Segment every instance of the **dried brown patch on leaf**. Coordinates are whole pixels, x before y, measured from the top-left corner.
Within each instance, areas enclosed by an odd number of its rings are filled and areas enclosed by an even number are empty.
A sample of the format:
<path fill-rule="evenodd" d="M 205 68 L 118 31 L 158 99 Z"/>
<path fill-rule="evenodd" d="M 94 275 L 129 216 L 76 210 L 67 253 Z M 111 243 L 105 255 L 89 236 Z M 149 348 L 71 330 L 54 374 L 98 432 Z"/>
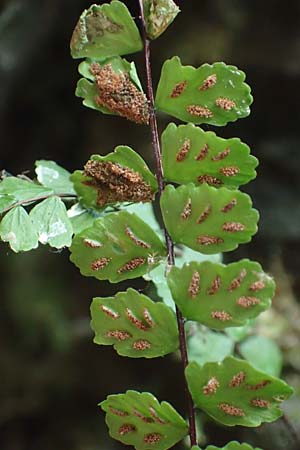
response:
<path fill-rule="evenodd" d="M 181 218 L 185 220 L 189 218 L 192 212 L 191 198 L 190 200 L 189 198 L 181 214 Z"/>
<path fill-rule="evenodd" d="M 84 167 L 84 175 L 92 178 L 92 180 L 84 182 L 84 184 L 92 186 L 96 188 L 98 192 L 97 203 L 100 207 L 105 206 L 106 204 L 118 202 L 151 202 L 154 198 L 154 193 L 150 185 L 145 182 L 140 174 L 127 167 L 123 167 L 117 163 L 89 160 Z"/>
<path fill-rule="evenodd" d="M 238 276 L 239 277 L 234 278 L 231 283 L 228 289 L 229 292 L 231 292 L 237 289 L 241 286 L 242 281 L 243 281 L 247 274 L 247 271 L 244 269 L 243 268 Z"/>
<path fill-rule="evenodd" d="M 233 199 L 221 209 L 221 212 L 226 213 L 230 211 L 237 205 L 237 200 L 235 199 Z"/>
<path fill-rule="evenodd" d="M 216 393 L 218 388 L 219 388 L 220 384 L 217 378 L 215 377 L 211 377 L 213 378 L 210 378 L 207 384 L 203 388 L 203 393 L 206 395 L 212 395 Z"/>
<path fill-rule="evenodd" d="M 242 409 L 227 403 L 220 403 L 218 406 L 218 408 L 226 414 L 231 416 L 242 417 L 246 415 Z"/>
<path fill-rule="evenodd" d="M 242 223 L 236 222 L 227 222 L 222 225 L 222 227 L 223 231 L 230 232 L 237 232 L 244 231 L 245 227 Z"/>
<path fill-rule="evenodd" d="M 111 330 L 106 333 L 106 336 L 110 338 L 114 338 L 120 341 L 123 341 L 131 338 L 132 336 L 131 334 L 125 331 L 119 330 Z"/>
<path fill-rule="evenodd" d="M 213 176 L 205 174 L 198 177 L 197 179 L 199 183 L 207 183 L 208 185 L 215 186 L 219 186 L 223 184 L 221 180 Z"/>
<path fill-rule="evenodd" d="M 205 144 L 202 148 L 198 154 L 195 158 L 198 162 L 199 161 L 204 160 L 206 157 L 208 153 L 209 149 L 209 148 L 208 144 Z"/>
<path fill-rule="evenodd" d="M 242 383 L 243 384 L 246 378 L 246 374 L 242 371 L 235 375 L 234 375 L 229 384 L 229 386 L 235 388 L 235 387 L 239 387 Z"/>
<path fill-rule="evenodd" d="M 197 243 L 207 246 L 209 245 L 213 245 L 220 244 L 224 242 L 222 238 L 215 236 L 211 236 L 203 235 L 197 237 Z"/>
<path fill-rule="evenodd" d="M 207 108 L 199 105 L 189 105 L 188 107 L 187 105 L 186 111 L 190 114 L 197 117 L 207 118 L 211 118 L 213 117 L 213 113 Z"/>
<path fill-rule="evenodd" d="M 124 29 L 124 26 L 113 21 L 105 14 L 101 11 L 96 11 L 91 9 L 87 13 L 84 20 L 82 19 L 79 20 L 74 30 L 71 40 L 70 47 L 75 50 L 81 46 L 82 39 L 85 34 L 89 42 L 92 42 L 96 39 L 101 38 L 104 34 L 111 33 L 113 34 L 118 33 Z"/>
<path fill-rule="evenodd" d="M 248 308 L 252 306 L 254 306 L 260 303 L 260 300 L 255 297 L 247 296 L 242 296 L 236 301 L 237 305 L 241 306 L 243 308 Z"/>
<path fill-rule="evenodd" d="M 216 84 L 217 80 L 217 75 L 215 74 L 211 74 L 213 75 L 208 76 L 203 82 L 199 89 L 200 91 L 204 91 L 211 88 Z"/>
<path fill-rule="evenodd" d="M 208 290 L 208 294 L 211 295 L 215 295 L 217 293 L 221 286 L 221 277 L 217 276 L 216 276 L 214 280 L 212 282 L 210 289 Z"/>
<path fill-rule="evenodd" d="M 135 350 L 142 351 L 151 348 L 151 343 L 149 341 L 145 340 L 138 340 L 133 343 L 133 347 Z"/>
<path fill-rule="evenodd" d="M 191 146 L 191 142 L 190 139 L 185 139 L 185 140 L 182 146 L 178 152 L 176 156 L 177 163 L 178 162 L 180 162 L 184 160 L 190 150 Z"/>
<path fill-rule="evenodd" d="M 102 67 L 96 63 L 92 63 L 90 69 L 95 78 L 95 82 L 98 90 L 98 96 L 94 99 L 98 105 L 107 108 L 113 112 L 134 122 L 141 124 L 149 124 L 149 110 L 147 98 L 134 84 L 131 80 L 127 72 L 115 72 L 110 64 L 108 64 Z"/>
<path fill-rule="evenodd" d="M 228 313 L 224 311 L 214 311 L 211 313 L 211 317 L 220 321 L 224 322 L 232 320 L 232 316 Z"/>
<path fill-rule="evenodd" d="M 223 167 L 219 169 L 219 172 L 223 175 L 227 177 L 229 177 L 237 175 L 240 171 L 241 170 L 237 167 L 233 166 L 229 167 Z"/>
<path fill-rule="evenodd" d="M 96 271 L 104 269 L 110 262 L 111 260 L 111 258 L 102 257 L 98 259 L 97 259 L 92 262 L 90 266 L 92 270 Z"/>
<path fill-rule="evenodd" d="M 236 107 L 236 103 L 232 100 L 228 98 L 224 97 L 219 97 L 215 102 L 216 106 L 226 111 L 230 111 L 232 109 Z"/>
<path fill-rule="evenodd" d="M 121 315 L 110 308 L 104 305 L 101 305 L 100 308 L 107 316 L 113 319 L 118 319 L 120 316 Z"/>
<path fill-rule="evenodd" d="M 188 290 L 189 296 L 194 299 L 198 294 L 199 293 L 200 283 L 200 276 L 199 272 L 195 271 L 192 276 L 192 277 Z"/>
<path fill-rule="evenodd" d="M 184 80 L 184 81 L 177 83 L 173 89 L 170 96 L 172 98 L 176 98 L 180 96 L 183 93 L 187 86 L 187 81 Z"/>
<path fill-rule="evenodd" d="M 129 227 L 126 227 L 125 232 L 126 234 L 137 246 L 148 249 L 152 247 L 147 243 L 141 240 L 135 236 L 135 235 Z"/>

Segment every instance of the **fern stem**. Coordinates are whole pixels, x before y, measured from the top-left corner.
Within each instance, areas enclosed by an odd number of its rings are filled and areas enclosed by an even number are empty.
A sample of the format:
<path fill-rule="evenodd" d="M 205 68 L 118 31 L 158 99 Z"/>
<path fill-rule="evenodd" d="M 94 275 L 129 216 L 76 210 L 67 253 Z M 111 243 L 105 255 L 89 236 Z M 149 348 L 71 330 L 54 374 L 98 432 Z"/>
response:
<path fill-rule="evenodd" d="M 147 90 L 149 105 L 150 123 L 151 137 L 156 166 L 156 173 L 159 189 L 158 196 L 160 197 L 164 188 L 164 178 L 163 173 L 161 152 L 159 138 L 154 102 L 152 75 L 151 64 L 150 41 L 147 37 L 143 0 L 139 0 L 141 14 L 142 34 L 144 45 L 144 57 L 147 82 Z M 189 426 L 189 431 L 191 446 L 197 445 L 195 414 L 194 405 L 185 379 L 185 391 L 188 408 Z M 179 335 L 181 358 L 184 371 L 188 364 L 188 360 L 186 339 L 184 327 L 184 319 L 178 308 L 176 306 L 176 312 Z M 165 227 L 164 228 L 165 239 L 168 252 L 168 265 L 175 265 L 174 250 L 174 245 L 170 236 Z"/>
<path fill-rule="evenodd" d="M 40 201 L 47 199 L 51 197 L 59 197 L 63 199 L 72 201 L 77 198 L 77 195 L 73 194 L 66 193 L 58 194 L 52 193 L 50 194 L 33 197 L 29 199 L 18 201 L 16 202 L 4 209 L 0 212 L 0 216 L 8 212 L 12 209 L 18 206 L 28 205 L 35 202 Z"/>

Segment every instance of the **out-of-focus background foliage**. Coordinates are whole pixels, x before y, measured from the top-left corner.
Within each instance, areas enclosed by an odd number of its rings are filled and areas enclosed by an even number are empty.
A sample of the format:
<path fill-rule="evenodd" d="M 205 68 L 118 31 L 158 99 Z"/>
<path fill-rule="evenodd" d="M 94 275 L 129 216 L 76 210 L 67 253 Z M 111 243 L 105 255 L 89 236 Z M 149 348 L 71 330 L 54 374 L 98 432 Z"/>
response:
<path fill-rule="evenodd" d="M 243 256 L 255 259 L 276 277 L 278 288 L 272 311 L 263 315 L 258 324 L 261 334 L 273 337 L 283 351 L 284 363 L 283 377 L 295 386 L 297 395 L 284 406 L 290 425 L 282 420 L 253 431 L 242 427 L 226 429 L 207 421 L 203 428 L 209 443 L 223 444 L 232 437 L 248 441 L 267 450 L 298 450 L 300 445 L 290 427 L 299 435 L 300 409 L 299 395 L 300 389 L 300 181 L 299 86 L 300 82 L 300 1 L 258 0 L 247 1 L 231 0 L 181 0 L 182 12 L 173 25 L 160 39 L 153 43 L 153 75 L 157 81 L 161 65 L 165 58 L 178 54 L 185 64 L 199 65 L 220 60 L 237 65 L 247 73 L 248 82 L 252 85 L 255 100 L 250 117 L 215 131 L 225 137 L 239 136 L 252 147 L 252 151 L 260 160 L 258 178 L 247 187 L 261 213 L 260 230 L 253 242 L 226 256 L 227 262 Z M 180 363 L 172 356 L 150 361 L 119 358 L 112 348 L 94 346 L 89 325 L 89 302 L 94 295 L 109 295 L 129 285 L 113 286 L 80 276 L 79 271 L 68 262 L 68 251 L 56 252 L 44 247 L 30 253 L 15 255 L 3 243 L 0 247 L 1 289 L 0 341 L 0 450 L 114 450 L 125 448 L 109 438 L 104 425 L 104 418 L 96 404 L 110 393 L 121 392 L 129 388 L 152 391 L 158 398 L 168 400 L 182 412 L 185 407 Z M 55 160 L 71 171 L 81 167 L 91 153 L 108 153 L 118 144 L 130 145 L 141 153 L 149 164 L 153 166 L 148 129 L 111 116 L 104 116 L 84 108 L 73 94 L 77 78 L 77 62 L 70 59 L 68 46 L 71 33 L 82 10 L 91 4 L 85 0 L 2 0 L 0 7 L 0 96 L 1 167 L 14 174 L 25 173 L 31 176 L 34 160 L 42 158 Z M 137 0 L 126 0 L 133 14 L 138 15 Z M 141 55 L 134 55 L 142 78 L 144 74 Z M 162 116 L 159 124 L 162 130 L 170 118 Z M 138 281 L 134 286 L 143 288 L 146 282 Z M 182 443 L 175 448 L 184 449 Z"/>

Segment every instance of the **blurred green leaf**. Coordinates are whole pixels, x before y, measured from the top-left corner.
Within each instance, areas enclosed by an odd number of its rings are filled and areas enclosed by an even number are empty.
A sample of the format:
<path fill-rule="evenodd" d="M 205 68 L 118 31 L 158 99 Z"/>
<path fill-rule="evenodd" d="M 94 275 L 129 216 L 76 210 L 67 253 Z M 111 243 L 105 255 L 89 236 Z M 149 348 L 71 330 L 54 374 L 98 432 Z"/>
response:
<path fill-rule="evenodd" d="M 216 187 L 223 185 L 230 188 L 236 188 L 246 183 L 255 178 L 256 174 L 255 169 L 258 163 L 257 159 L 250 155 L 250 151 L 249 147 L 237 138 L 225 139 L 216 136 L 214 132 L 206 132 L 192 124 L 182 125 L 177 127 L 174 123 L 170 123 L 162 135 L 162 153 L 164 173 L 166 180 L 182 184 L 192 182 L 196 184 L 201 184 L 205 182 Z"/>
<path fill-rule="evenodd" d="M 248 320 L 244 326 L 237 327 L 233 327 L 225 328 L 224 330 L 227 335 L 236 342 L 239 342 L 243 340 L 248 335 L 251 330 L 252 326 L 253 328 L 253 323 L 255 323 L 255 319 L 251 319 L 253 320 Z"/>
<path fill-rule="evenodd" d="M 71 246 L 73 230 L 71 223 L 68 217 L 65 205 L 60 198 L 56 196 L 52 196 L 38 204 L 31 210 L 29 215 L 38 236 L 39 241 L 43 244 L 48 244 L 52 247 L 59 248 Z"/>
<path fill-rule="evenodd" d="M 234 347 L 234 343 L 232 339 L 224 334 L 215 332 L 205 328 L 205 330 L 197 328 L 190 337 L 189 336 L 187 341 L 188 351 L 188 357 L 190 362 L 194 361 L 201 365 L 202 365 L 208 362 L 215 362 L 222 361 L 226 357 L 232 354 Z"/>
<path fill-rule="evenodd" d="M 253 100 L 250 91 L 250 87 L 244 83 L 245 78 L 245 74 L 234 66 L 228 66 L 222 62 L 218 62 L 211 65 L 205 64 L 197 69 L 191 66 L 182 66 L 180 59 L 176 56 L 164 63 L 159 83 L 155 102 L 158 109 L 186 122 L 192 122 L 197 124 L 206 123 L 213 125 L 221 126 L 250 114 L 250 106 Z"/>
<path fill-rule="evenodd" d="M 136 52 L 141 50 L 143 46 L 139 32 L 125 4 L 116 0 L 112 0 L 109 4 L 97 5 L 93 5 L 82 13 L 74 31 L 70 44 L 71 54 L 73 58 L 84 58 L 86 57 L 100 59 L 118 55 L 122 55 Z"/>
<path fill-rule="evenodd" d="M 93 224 L 95 220 L 103 215 L 103 213 L 90 210 L 83 208 L 80 203 L 76 203 L 66 212 L 71 222 L 73 229 L 73 234 L 77 234 L 84 230 L 84 229 L 89 228 Z"/>
<path fill-rule="evenodd" d="M 71 179 L 74 184 L 74 188 L 77 193 L 80 203 L 87 208 L 92 208 L 98 210 L 102 210 L 107 204 L 111 204 L 123 202 L 149 202 L 153 200 L 154 194 L 157 190 L 157 183 L 156 178 L 149 169 L 144 160 L 133 150 L 129 147 L 125 146 L 117 146 L 113 152 L 106 155 L 107 156 L 92 155 L 86 164 L 84 171 L 77 170 L 71 175 Z"/>
<path fill-rule="evenodd" d="M 161 195 L 161 205 L 163 217 L 168 231 L 175 243 L 180 243 L 204 254 L 211 254 L 233 250 L 241 243 L 249 242 L 257 230 L 258 212 L 251 208 L 252 204 L 249 196 L 241 192 L 224 188 L 217 189 L 206 184 L 197 187 L 192 184 L 188 184 L 176 188 L 168 184 Z"/>
<path fill-rule="evenodd" d="M 159 450 L 165 450 L 169 449 L 186 436 L 188 432 L 188 426 L 184 420 L 169 403 L 165 402 L 159 403 L 155 397 L 149 393 L 141 393 L 129 390 L 124 394 L 110 395 L 100 405 L 102 409 L 106 412 L 106 422 L 109 428 L 110 435 L 115 439 L 127 445 L 131 445 L 137 450 L 148 450 L 152 448 Z"/>
<path fill-rule="evenodd" d="M 0 194 L 0 214 L 15 203 L 16 203 L 16 200 L 14 196 L 6 194 Z"/>
<path fill-rule="evenodd" d="M 0 236 L 3 242 L 8 242 L 11 248 L 14 252 L 27 251 L 38 247 L 38 236 L 29 216 L 25 209 L 20 206 L 18 206 L 8 212 L 2 220 L 0 224 Z"/>
<path fill-rule="evenodd" d="M 147 34 L 150 39 L 155 39 L 161 35 L 168 27 L 173 21 L 177 15 L 180 11 L 178 6 L 174 2 L 173 0 L 143 0 Z"/>
<path fill-rule="evenodd" d="M 91 313 L 92 319 L 91 326 L 95 333 L 94 341 L 96 344 L 109 345 L 113 345 L 119 355 L 135 358 L 143 357 L 152 358 L 165 355 L 172 352 L 176 351 L 179 345 L 177 324 L 174 312 L 168 307 L 162 303 L 156 303 L 144 295 L 140 294 L 135 289 L 129 289 L 125 292 L 118 292 L 115 297 L 101 298 L 94 298 L 91 307 Z"/>
<path fill-rule="evenodd" d="M 240 443 L 236 441 L 232 441 L 223 447 L 222 448 L 211 445 L 207 446 L 205 450 L 263 450 L 259 448 L 254 448 L 248 444 L 246 443 Z M 197 449 L 201 450 L 200 447 L 192 447 L 192 450 L 197 450 Z"/>
<path fill-rule="evenodd" d="M 253 365 L 256 369 L 261 370 L 271 375 L 276 376 L 280 376 L 282 368 L 283 362 L 282 354 L 277 344 L 271 339 L 267 337 L 263 336 L 250 336 L 244 341 L 240 344 L 239 349 L 241 355 Z"/>
<path fill-rule="evenodd" d="M 72 182 L 70 180 L 70 174 L 67 170 L 60 166 L 54 161 L 43 160 L 39 160 L 35 162 L 36 168 L 35 170 L 37 175 L 38 180 L 42 185 L 52 189 L 55 193 L 60 194 L 69 194 L 74 195 L 75 193 Z"/>
<path fill-rule="evenodd" d="M 254 427 L 258 426 L 263 422 L 273 422 L 283 414 L 277 404 L 290 397 L 294 390 L 284 382 L 265 373 L 255 370 L 248 362 L 231 357 L 228 357 L 221 363 L 207 363 L 201 367 L 195 362 L 190 363 L 186 370 L 186 376 L 191 394 L 196 405 L 217 421 L 228 426 L 240 425 L 250 427 Z"/>
<path fill-rule="evenodd" d="M 200 263 L 192 261 L 181 268 L 172 267 L 168 274 L 167 279 L 173 298 L 185 318 L 195 321 L 214 329 L 225 329 L 226 327 L 242 325 L 246 323 L 248 319 L 255 317 L 270 307 L 275 290 L 275 284 L 272 278 L 265 274 L 258 263 L 244 259 L 240 261 L 226 265 L 214 263 L 207 261 Z"/>
<path fill-rule="evenodd" d="M 8 201 L 6 195 L 7 196 L 15 198 L 15 202 L 29 202 L 30 200 L 35 201 L 36 198 L 47 196 L 53 194 L 53 190 L 36 183 L 29 181 L 16 177 L 11 176 L 3 179 L 0 183 L 0 196 L 6 197 L 4 201 Z"/>
<path fill-rule="evenodd" d="M 165 248 L 162 242 L 154 231 L 144 222 L 135 215 L 121 210 L 120 212 L 108 214 L 104 217 L 96 220 L 91 227 L 84 230 L 73 238 L 73 242 L 71 248 L 71 260 L 76 266 L 80 268 L 82 275 L 95 277 L 101 280 L 108 279 L 111 283 L 116 283 L 123 280 L 140 277 L 157 265 L 166 254 Z"/>

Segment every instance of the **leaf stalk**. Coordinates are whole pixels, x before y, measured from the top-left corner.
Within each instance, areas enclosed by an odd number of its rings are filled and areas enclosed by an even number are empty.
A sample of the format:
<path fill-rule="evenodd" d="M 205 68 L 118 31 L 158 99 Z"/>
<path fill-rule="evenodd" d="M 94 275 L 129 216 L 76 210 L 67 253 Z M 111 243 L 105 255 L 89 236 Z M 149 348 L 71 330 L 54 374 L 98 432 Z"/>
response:
<path fill-rule="evenodd" d="M 144 44 L 144 58 L 147 82 L 147 93 L 149 105 L 149 111 L 150 117 L 149 121 L 151 133 L 152 146 L 154 154 L 156 166 L 156 173 L 158 184 L 158 196 L 160 197 L 164 188 L 164 181 L 161 151 L 154 103 L 153 84 L 152 79 L 151 60 L 150 41 L 147 36 L 143 0 L 139 0 L 139 3 L 141 14 L 142 36 Z M 195 410 L 192 398 L 187 385 L 186 381 L 184 376 L 185 384 L 185 394 L 188 407 L 189 429 L 189 433 L 191 446 L 197 445 L 196 429 Z M 176 312 L 179 335 L 180 348 L 183 371 L 187 367 L 188 363 L 187 347 L 184 326 L 184 319 L 178 308 L 176 306 Z M 168 265 L 173 266 L 175 263 L 174 250 L 174 244 L 164 225 L 165 238 L 168 254 Z"/>

